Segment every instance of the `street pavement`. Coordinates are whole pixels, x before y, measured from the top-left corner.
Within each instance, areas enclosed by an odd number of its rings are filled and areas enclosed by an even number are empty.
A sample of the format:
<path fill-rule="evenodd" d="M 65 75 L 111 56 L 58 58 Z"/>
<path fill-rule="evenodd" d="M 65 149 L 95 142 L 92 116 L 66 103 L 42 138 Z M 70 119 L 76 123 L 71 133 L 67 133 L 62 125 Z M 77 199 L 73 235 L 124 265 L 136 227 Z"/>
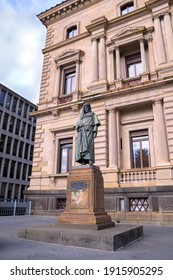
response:
<path fill-rule="evenodd" d="M 57 217 L 33 216 L 24 215 L 26 216 L 0 216 L 0 260 L 173 260 L 173 227 L 146 225 L 143 226 L 144 230 L 144 236 L 140 240 L 136 241 L 129 245 L 114 252 L 74 247 L 64 246 L 55 244 L 51 244 L 27 240 L 17 239 L 17 231 L 22 228 L 52 224 L 57 223 Z"/>

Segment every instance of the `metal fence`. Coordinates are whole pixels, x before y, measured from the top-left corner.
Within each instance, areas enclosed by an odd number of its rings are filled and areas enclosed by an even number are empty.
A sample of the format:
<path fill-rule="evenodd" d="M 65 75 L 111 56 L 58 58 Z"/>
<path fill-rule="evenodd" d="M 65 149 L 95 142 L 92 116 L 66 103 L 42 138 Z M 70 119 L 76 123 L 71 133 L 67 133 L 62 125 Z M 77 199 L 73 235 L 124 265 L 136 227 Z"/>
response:
<path fill-rule="evenodd" d="M 18 200 L 0 199 L 0 216 L 17 215 L 24 215 L 26 214 L 31 215 L 31 201 L 19 200 Z"/>

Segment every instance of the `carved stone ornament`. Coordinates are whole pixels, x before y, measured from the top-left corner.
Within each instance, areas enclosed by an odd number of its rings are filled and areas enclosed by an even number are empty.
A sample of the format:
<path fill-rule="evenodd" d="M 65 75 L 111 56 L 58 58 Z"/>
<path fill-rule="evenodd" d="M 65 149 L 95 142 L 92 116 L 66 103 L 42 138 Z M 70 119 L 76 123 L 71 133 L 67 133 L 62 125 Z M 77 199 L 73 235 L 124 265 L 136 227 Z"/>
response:
<path fill-rule="evenodd" d="M 51 111 L 52 115 L 55 117 L 59 116 L 59 110 L 57 109 L 55 109 Z"/>

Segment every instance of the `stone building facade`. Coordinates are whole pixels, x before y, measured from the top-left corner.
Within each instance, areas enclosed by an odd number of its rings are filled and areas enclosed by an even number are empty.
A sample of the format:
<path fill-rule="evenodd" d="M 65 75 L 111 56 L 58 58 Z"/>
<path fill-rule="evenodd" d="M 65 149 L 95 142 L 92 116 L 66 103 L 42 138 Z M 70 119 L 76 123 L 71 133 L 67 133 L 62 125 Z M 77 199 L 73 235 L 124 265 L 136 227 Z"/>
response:
<path fill-rule="evenodd" d="M 40 96 L 38 108 L 38 112 L 34 113 L 37 118 L 36 136 L 33 166 L 30 187 L 27 192 L 28 198 L 32 200 L 35 213 L 56 213 L 64 206 L 65 202 L 67 178 L 70 167 L 76 165 L 74 157 L 76 133 L 74 129 L 74 125 L 84 103 L 89 102 L 100 120 L 101 124 L 95 143 L 96 165 L 100 167 L 104 178 L 105 198 L 105 208 L 112 216 L 115 221 L 166 224 L 173 224 L 173 109 L 173 53 L 172 49 L 173 41 L 173 1 L 167 0 L 68 0 L 38 15 L 38 17 L 47 29 L 46 45 L 43 51 L 44 57 Z"/>

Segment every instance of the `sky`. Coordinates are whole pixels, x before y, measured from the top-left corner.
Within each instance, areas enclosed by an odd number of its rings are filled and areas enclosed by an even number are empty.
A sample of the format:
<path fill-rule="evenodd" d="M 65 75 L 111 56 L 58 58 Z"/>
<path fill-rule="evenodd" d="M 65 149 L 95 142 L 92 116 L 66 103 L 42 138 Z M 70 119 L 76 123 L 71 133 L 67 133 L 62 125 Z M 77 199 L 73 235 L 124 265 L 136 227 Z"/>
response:
<path fill-rule="evenodd" d="M 42 50 L 45 45 L 46 28 L 37 17 L 37 15 L 54 6 L 63 1 L 61 0 L 0 0 L 0 83 L 4 85 L 35 104 L 38 104 L 40 87 L 43 58 Z"/>

